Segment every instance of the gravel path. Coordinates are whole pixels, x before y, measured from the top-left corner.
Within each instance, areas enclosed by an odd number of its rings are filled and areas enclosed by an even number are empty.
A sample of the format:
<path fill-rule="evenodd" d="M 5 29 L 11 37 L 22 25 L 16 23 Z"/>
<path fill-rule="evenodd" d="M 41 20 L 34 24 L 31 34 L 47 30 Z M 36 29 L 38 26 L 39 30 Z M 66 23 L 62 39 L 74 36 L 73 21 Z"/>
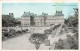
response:
<path fill-rule="evenodd" d="M 36 50 L 35 46 L 33 45 L 35 44 L 33 44 L 28 40 L 30 36 L 30 34 L 26 34 L 19 36 L 15 38 L 9 39 L 5 41 L 2 42 L 2 46 L 3 50 Z M 38 49 L 41 50 L 48 50 L 49 48 L 49 46 L 45 46 L 45 44 L 41 44 L 40 48 Z"/>

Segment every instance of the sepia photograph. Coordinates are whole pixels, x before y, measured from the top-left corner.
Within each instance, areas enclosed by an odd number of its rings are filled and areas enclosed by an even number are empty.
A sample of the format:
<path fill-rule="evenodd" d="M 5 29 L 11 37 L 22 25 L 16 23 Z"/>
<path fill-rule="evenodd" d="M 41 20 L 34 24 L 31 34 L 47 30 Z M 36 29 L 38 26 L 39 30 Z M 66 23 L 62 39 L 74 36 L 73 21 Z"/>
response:
<path fill-rule="evenodd" d="M 78 3 L 2 3 L 2 50 L 78 50 L 79 48 L 79 41 L 78 37 L 79 39 L 78 26 L 78 20 L 79 12 Z"/>

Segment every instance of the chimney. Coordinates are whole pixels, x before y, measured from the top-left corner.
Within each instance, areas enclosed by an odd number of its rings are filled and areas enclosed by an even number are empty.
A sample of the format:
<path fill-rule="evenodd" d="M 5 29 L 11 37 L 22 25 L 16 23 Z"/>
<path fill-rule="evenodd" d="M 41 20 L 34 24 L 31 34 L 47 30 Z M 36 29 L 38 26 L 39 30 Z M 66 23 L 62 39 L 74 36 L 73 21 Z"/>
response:
<path fill-rule="evenodd" d="M 25 13 L 25 12 L 24 11 L 24 13 Z"/>
<path fill-rule="evenodd" d="M 62 14 L 62 9 L 61 12 Z"/>
<path fill-rule="evenodd" d="M 14 17 L 14 14 L 13 13 L 9 13 L 9 16 Z"/>
<path fill-rule="evenodd" d="M 56 12 L 57 14 L 57 9 Z"/>

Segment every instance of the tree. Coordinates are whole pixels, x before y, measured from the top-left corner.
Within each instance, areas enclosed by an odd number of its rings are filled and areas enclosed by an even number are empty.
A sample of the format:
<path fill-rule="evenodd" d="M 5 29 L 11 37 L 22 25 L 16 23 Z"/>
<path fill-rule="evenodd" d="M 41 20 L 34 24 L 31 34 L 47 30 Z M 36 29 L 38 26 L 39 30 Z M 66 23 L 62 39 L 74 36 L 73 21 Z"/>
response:
<path fill-rule="evenodd" d="M 21 21 L 15 21 L 14 24 L 17 25 L 21 25 Z"/>
<path fill-rule="evenodd" d="M 49 29 L 47 29 L 43 31 L 45 32 L 43 33 L 47 34 L 51 34 L 52 31 Z"/>
<path fill-rule="evenodd" d="M 38 50 L 40 46 L 40 44 L 44 43 L 47 38 L 47 36 L 45 34 L 35 33 L 31 35 L 29 39 L 31 43 L 35 44 L 36 49 Z"/>
<path fill-rule="evenodd" d="M 67 40 L 70 46 L 70 49 L 78 49 L 78 42 L 76 38 L 74 37 L 76 36 L 67 35 Z"/>
<path fill-rule="evenodd" d="M 65 23 L 66 25 L 76 27 L 78 24 L 78 9 L 76 8 L 74 8 L 74 15 L 70 15 L 68 16 L 69 18 L 65 20 Z"/>
<path fill-rule="evenodd" d="M 62 39 L 59 39 L 57 43 L 55 45 L 55 49 L 64 49 L 64 45 L 63 47 L 64 43 Z"/>

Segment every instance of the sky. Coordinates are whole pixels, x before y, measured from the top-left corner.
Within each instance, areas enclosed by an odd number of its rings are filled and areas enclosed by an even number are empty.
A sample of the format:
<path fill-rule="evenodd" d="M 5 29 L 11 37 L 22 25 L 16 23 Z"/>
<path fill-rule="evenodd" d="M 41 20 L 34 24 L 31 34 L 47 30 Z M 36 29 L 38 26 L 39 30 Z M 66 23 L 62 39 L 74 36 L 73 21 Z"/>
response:
<path fill-rule="evenodd" d="M 48 13 L 48 15 L 54 15 L 56 13 L 56 9 L 57 11 L 61 11 L 61 9 L 63 13 L 65 18 L 68 18 L 68 15 L 73 15 L 74 13 L 73 7 L 74 8 L 78 8 L 78 3 L 3 3 L 2 6 L 2 14 L 6 14 L 6 15 L 10 13 L 14 13 L 14 17 L 16 18 L 20 18 L 24 12 L 29 12 L 30 11 L 32 13 L 36 13 L 34 14 L 41 15 L 43 13 L 41 12 Z"/>

